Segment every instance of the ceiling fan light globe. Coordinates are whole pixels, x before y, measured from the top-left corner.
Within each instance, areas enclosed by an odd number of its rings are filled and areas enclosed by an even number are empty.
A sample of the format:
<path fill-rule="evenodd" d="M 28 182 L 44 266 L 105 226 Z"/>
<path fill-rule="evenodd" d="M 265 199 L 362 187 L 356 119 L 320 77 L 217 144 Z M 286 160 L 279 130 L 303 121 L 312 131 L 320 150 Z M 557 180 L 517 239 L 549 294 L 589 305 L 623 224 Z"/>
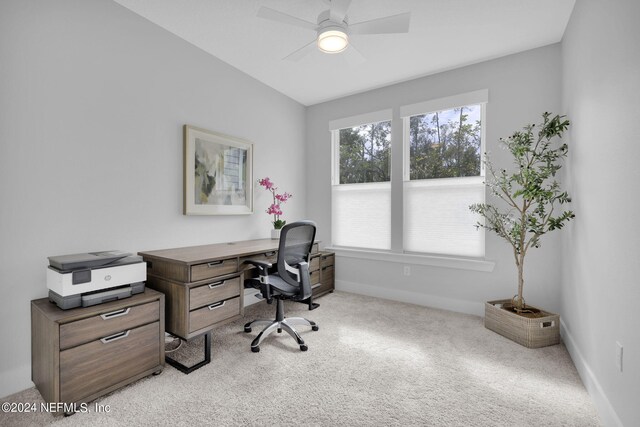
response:
<path fill-rule="evenodd" d="M 346 33 L 342 31 L 338 30 L 328 30 L 323 32 L 318 35 L 317 44 L 320 51 L 327 53 L 338 53 L 343 51 L 347 48 L 348 44 L 348 37 Z"/>

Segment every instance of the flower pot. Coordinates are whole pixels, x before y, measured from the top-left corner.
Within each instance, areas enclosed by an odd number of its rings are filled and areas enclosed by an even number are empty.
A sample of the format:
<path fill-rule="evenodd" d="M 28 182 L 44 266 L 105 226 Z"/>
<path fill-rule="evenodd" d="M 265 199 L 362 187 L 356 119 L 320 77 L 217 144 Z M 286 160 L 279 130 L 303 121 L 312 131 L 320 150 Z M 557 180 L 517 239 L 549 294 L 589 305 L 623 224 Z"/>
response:
<path fill-rule="evenodd" d="M 521 314 L 515 313 L 505 308 L 511 306 L 511 300 L 497 300 L 485 302 L 485 317 L 484 321 L 485 327 L 528 348 L 536 348 L 558 344 L 560 340 L 559 326 L 560 316 L 555 314 L 544 311 L 531 306 L 527 307 L 539 311 L 534 315 L 537 317 L 527 317 Z"/>
<path fill-rule="evenodd" d="M 272 229 L 271 232 L 271 238 L 274 239 L 280 239 L 281 229 Z"/>

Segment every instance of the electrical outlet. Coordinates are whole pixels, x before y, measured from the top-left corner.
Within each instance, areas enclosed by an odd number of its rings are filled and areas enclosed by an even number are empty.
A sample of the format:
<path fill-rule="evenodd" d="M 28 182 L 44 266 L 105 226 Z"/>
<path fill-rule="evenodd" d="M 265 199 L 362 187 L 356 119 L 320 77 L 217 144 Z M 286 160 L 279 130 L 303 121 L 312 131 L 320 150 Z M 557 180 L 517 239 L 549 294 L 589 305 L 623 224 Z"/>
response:
<path fill-rule="evenodd" d="M 622 372 L 623 370 L 623 347 L 621 343 L 620 342 L 616 342 L 616 363 L 619 371 Z"/>
<path fill-rule="evenodd" d="M 412 267 L 404 265 L 404 271 L 403 269 L 404 276 L 410 276 L 411 274 L 411 268 Z"/>

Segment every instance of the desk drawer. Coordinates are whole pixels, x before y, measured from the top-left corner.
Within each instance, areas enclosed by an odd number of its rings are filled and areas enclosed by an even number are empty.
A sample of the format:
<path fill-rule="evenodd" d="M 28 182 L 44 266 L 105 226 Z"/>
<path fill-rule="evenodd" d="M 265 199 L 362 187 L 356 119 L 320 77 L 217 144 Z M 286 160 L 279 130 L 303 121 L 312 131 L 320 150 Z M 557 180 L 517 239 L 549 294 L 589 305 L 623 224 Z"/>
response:
<path fill-rule="evenodd" d="M 320 257 L 320 267 L 333 266 L 335 263 L 335 257 L 333 253 L 323 253 Z"/>
<path fill-rule="evenodd" d="M 231 299 L 216 303 L 190 312 L 190 328 L 189 332 L 193 332 L 230 318 L 241 313 L 240 301 L 240 297 L 236 297 Z"/>
<path fill-rule="evenodd" d="M 81 320 L 60 325 L 60 349 L 62 350 L 92 341 L 128 329 L 130 329 L 159 320 L 159 302 L 155 301 L 145 304 L 128 307 L 114 311 L 108 312 Z"/>
<path fill-rule="evenodd" d="M 335 268 L 332 264 L 328 266 L 322 267 L 320 271 L 320 280 L 323 284 L 328 283 L 333 283 L 334 281 L 335 272 Z"/>
<path fill-rule="evenodd" d="M 60 399 L 64 402 L 78 402 L 84 398 L 134 376 L 140 373 L 158 366 L 161 362 L 160 357 L 160 330 L 159 321 L 109 336 L 60 352 Z"/>
<path fill-rule="evenodd" d="M 230 258 L 228 259 L 220 260 L 194 265 L 191 268 L 191 282 L 194 282 L 237 272 L 237 258 Z"/>
<path fill-rule="evenodd" d="M 190 289 L 189 304 L 189 309 L 193 310 L 204 306 L 210 304 L 227 299 L 240 295 L 241 288 L 240 277 L 233 277 Z"/>
<path fill-rule="evenodd" d="M 313 285 L 314 285 L 320 282 L 320 271 L 318 270 L 314 271 L 313 270 L 310 274 L 310 284 Z"/>
<path fill-rule="evenodd" d="M 315 256 L 311 258 L 309 265 L 309 271 L 311 272 L 318 271 L 320 267 L 320 258 L 319 256 Z"/>
<path fill-rule="evenodd" d="M 335 288 L 334 287 L 332 282 L 322 282 L 312 289 L 312 294 L 314 298 L 318 296 L 320 296 L 327 292 L 331 291 Z"/>

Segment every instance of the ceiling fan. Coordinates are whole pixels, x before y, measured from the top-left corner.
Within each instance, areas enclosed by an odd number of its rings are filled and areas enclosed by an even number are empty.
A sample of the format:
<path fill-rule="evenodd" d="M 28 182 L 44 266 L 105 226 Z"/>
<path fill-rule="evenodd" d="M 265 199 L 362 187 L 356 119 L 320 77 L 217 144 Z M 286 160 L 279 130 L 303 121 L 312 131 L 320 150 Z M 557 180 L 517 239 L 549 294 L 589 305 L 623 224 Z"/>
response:
<path fill-rule="evenodd" d="M 258 17 L 316 31 L 316 39 L 282 59 L 296 61 L 313 51 L 315 46 L 322 52 L 331 54 L 343 52 L 350 46 L 354 54 L 361 57 L 360 53 L 350 44 L 349 35 L 407 33 L 409 29 L 410 12 L 389 16 L 352 24 L 348 23 L 347 12 L 352 0 L 322 0 L 329 5 L 329 9 L 320 13 L 316 24 L 264 6 L 259 9 L 257 15 Z"/>

